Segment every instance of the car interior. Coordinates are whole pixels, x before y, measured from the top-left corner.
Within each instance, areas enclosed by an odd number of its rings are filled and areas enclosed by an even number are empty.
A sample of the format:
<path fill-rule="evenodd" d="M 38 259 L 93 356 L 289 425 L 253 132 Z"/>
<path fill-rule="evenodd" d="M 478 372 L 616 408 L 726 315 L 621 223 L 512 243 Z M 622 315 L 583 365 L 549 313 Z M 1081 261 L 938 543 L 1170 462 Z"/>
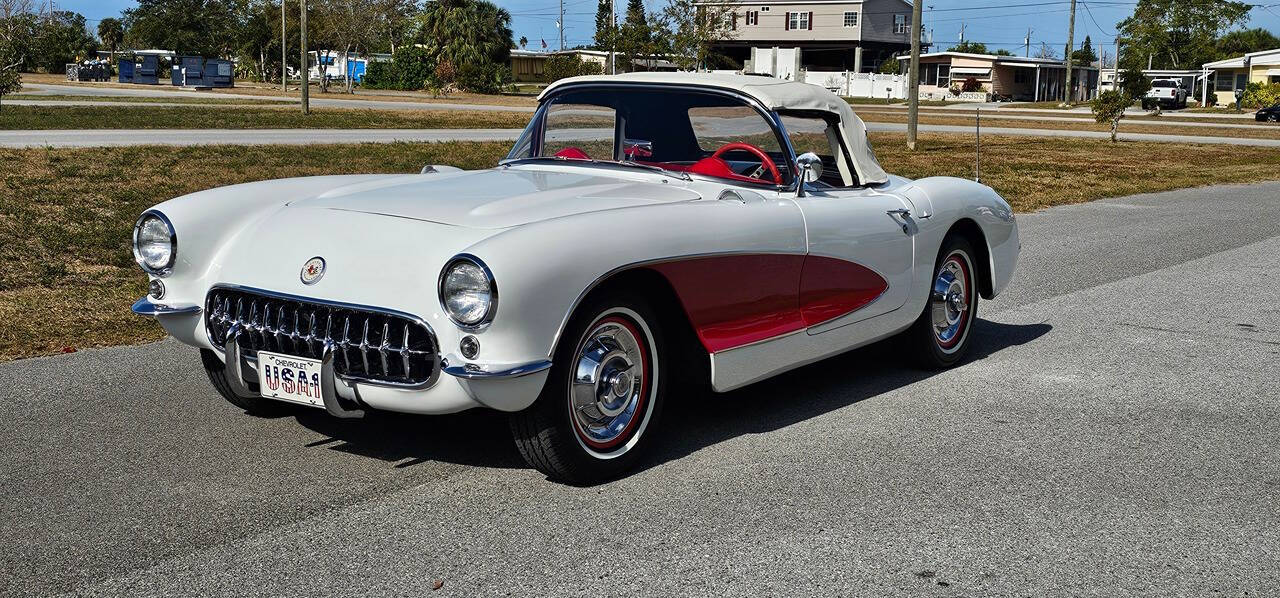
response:
<path fill-rule="evenodd" d="M 670 170 L 720 178 L 750 185 L 790 185 L 794 175 L 780 135 L 765 114 L 738 98 L 714 92 L 603 88 L 564 91 L 546 103 L 507 159 L 549 157 L 567 160 L 626 161 Z M 821 180 L 810 185 L 837 187 L 853 186 L 840 128 L 833 114 L 790 112 L 779 115 L 796 155 L 810 151 L 820 156 L 824 166 Z M 838 164 L 835 155 L 841 155 L 845 164 Z"/>

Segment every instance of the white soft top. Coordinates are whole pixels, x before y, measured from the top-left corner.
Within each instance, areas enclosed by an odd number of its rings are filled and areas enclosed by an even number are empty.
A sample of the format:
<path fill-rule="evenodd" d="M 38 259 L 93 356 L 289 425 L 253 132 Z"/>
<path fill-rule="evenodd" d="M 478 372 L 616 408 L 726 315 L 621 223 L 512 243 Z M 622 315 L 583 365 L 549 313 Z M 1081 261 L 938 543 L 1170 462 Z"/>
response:
<path fill-rule="evenodd" d="M 866 185 L 888 182 L 888 176 L 878 163 L 868 141 L 865 124 L 854 112 L 848 102 L 821 86 L 762 76 L 733 75 L 698 73 L 643 72 L 622 74 L 573 77 L 559 80 L 549 85 L 539 96 L 540 101 L 555 89 L 568 84 L 596 82 L 614 84 L 623 83 L 689 85 L 732 90 L 753 98 L 771 110 L 806 110 L 828 112 L 838 115 L 845 140 L 859 181 Z"/>

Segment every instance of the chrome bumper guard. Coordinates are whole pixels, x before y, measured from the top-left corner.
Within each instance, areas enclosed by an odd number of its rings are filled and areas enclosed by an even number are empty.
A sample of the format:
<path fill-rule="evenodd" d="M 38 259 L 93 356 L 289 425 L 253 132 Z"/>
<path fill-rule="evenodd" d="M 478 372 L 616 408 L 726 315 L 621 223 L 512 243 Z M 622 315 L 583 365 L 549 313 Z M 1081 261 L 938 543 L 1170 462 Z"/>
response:
<path fill-rule="evenodd" d="M 494 364 L 482 365 L 471 363 L 459 363 L 463 360 L 451 354 L 442 361 L 444 373 L 456 377 L 471 380 L 477 379 L 514 378 L 536 373 L 549 369 L 552 365 L 551 360 L 544 360 L 519 364 Z M 451 362 L 460 364 L 451 366 Z"/>
<path fill-rule="evenodd" d="M 174 304 L 170 305 L 151 302 L 150 297 L 143 297 L 137 301 L 132 305 L 131 310 L 134 314 L 143 316 L 154 317 L 165 315 L 198 314 L 202 312 L 202 306 L 191 304 Z"/>
<path fill-rule="evenodd" d="M 325 408 L 332 416 L 347 419 L 356 419 L 365 417 L 365 410 L 359 406 L 358 400 L 354 405 L 336 395 L 339 382 L 334 364 L 334 347 L 332 343 L 326 343 L 323 350 L 321 362 L 320 382 L 321 396 Z M 226 360 L 226 376 L 231 387 L 236 394 L 247 397 L 258 397 L 248 387 L 244 373 L 244 366 L 249 365 L 247 359 L 243 357 L 239 345 L 240 325 L 233 325 L 227 336 L 227 340 L 224 348 Z M 347 386 L 355 392 L 354 386 Z"/>

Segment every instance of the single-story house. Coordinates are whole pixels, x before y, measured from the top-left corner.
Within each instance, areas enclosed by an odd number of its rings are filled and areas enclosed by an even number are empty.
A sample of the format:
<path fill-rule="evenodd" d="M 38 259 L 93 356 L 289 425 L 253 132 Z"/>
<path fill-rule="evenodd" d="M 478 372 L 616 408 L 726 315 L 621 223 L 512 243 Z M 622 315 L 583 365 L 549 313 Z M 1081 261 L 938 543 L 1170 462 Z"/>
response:
<path fill-rule="evenodd" d="M 1202 68 L 1202 76 L 1213 81 L 1213 90 L 1218 104 L 1235 103 L 1235 90 L 1243 90 L 1249 82 L 1270 83 L 1280 83 L 1280 48 L 1274 49 L 1250 53 L 1237 57 L 1204 64 Z M 1202 101 L 1211 93 L 1207 84 L 1201 92 Z"/>
<path fill-rule="evenodd" d="M 969 78 L 973 78 L 994 95 L 1020 101 L 1047 101 L 1064 99 L 1066 67 L 1063 60 L 944 51 L 920 55 L 919 81 L 921 95 L 941 95 L 954 85 L 959 85 Z M 1090 65 L 1073 65 L 1073 101 L 1087 101 L 1093 99 L 1097 87 L 1098 69 Z M 901 56 L 902 72 L 908 72 L 910 56 Z"/>
<path fill-rule="evenodd" d="M 602 71 L 608 68 L 609 51 L 600 50 L 576 49 L 550 52 L 514 49 L 509 52 L 513 81 L 520 82 L 537 82 L 542 80 L 546 60 L 553 56 L 576 56 L 585 62 L 595 63 L 601 67 Z M 675 71 L 680 70 L 676 64 L 664 58 L 638 58 L 633 60 L 633 71 Z M 619 56 L 620 61 L 626 58 Z"/>

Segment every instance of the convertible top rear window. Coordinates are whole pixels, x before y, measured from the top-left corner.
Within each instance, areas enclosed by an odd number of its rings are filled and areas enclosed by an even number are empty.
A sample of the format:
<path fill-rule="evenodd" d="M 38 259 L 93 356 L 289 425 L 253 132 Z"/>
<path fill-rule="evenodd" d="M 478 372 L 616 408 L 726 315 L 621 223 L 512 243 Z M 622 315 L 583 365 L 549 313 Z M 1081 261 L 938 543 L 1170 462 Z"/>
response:
<path fill-rule="evenodd" d="M 744 183 L 783 185 L 790 181 L 789 166 L 791 157 L 770 116 L 740 98 L 726 94 L 682 89 L 623 89 L 605 86 L 565 91 L 546 101 L 512 150 L 507 159 L 558 158 L 565 160 L 621 161 L 632 162 L 678 172 L 718 177 Z"/>

